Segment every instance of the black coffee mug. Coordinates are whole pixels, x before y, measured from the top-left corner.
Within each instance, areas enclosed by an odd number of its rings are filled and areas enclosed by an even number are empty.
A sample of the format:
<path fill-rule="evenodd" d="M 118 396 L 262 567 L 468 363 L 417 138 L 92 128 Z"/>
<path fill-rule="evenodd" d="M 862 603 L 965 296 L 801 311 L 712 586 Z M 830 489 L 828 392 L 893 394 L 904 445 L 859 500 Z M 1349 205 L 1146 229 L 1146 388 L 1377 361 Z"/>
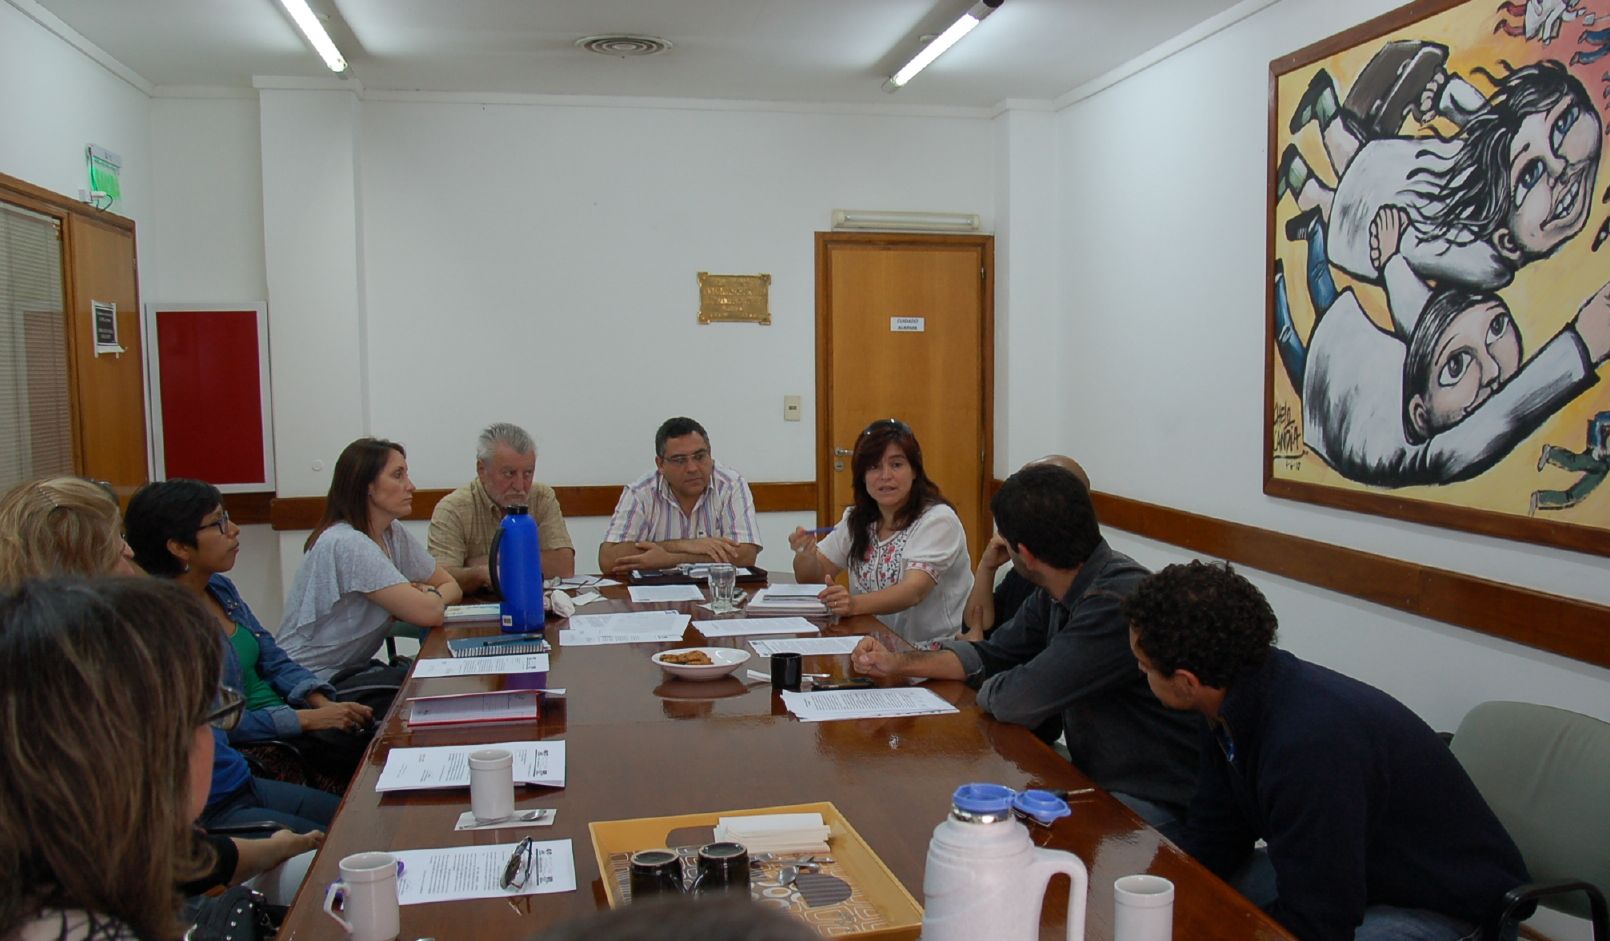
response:
<path fill-rule="evenodd" d="M 633 902 L 664 894 L 682 894 L 684 890 L 683 881 L 683 867 L 680 857 L 674 852 L 667 850 L 643 850 L 631 855 L 629 867 L 629 879 L 631 898 Z"/>
<path fill-rule="evenodd" d="M 771 655 L 771 684 L 775 690 L 801 691 L 803 672 L 802 655 L 796 652 L 779 652 Z"/>
<path fill-rule="evenodd" d="M 747 849 L 741 844 L 733 842 L 716 842 L 702 846 L 698 853 L 698 874 L 692 890 L 699 895 L 730 893 L 749 898 L 750 869 Z"/>

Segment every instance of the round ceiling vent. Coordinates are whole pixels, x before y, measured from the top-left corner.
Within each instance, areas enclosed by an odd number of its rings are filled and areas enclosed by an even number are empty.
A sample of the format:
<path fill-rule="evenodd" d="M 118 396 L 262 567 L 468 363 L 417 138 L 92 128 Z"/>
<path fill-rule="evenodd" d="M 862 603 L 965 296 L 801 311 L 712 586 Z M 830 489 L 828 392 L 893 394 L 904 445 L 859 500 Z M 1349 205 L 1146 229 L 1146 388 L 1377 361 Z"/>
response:
<path fill-rule="evenodd" d="M 670 41 L 657 37 L 633 35 L 598 35 L 577 39 L 575 46 L 598 54 L 616 57 L 639 57 L 659 54 L 671 49 L 673 45 Z"/>

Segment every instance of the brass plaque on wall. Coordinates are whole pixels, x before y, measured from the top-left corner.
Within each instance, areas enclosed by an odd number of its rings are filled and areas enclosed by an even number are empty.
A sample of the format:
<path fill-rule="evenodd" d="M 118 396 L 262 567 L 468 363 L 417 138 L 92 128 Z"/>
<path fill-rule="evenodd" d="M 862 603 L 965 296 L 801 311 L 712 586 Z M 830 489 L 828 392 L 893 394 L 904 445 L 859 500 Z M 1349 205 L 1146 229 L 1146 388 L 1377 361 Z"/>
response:
<path fill-rule="evenodd" d="M 770 274 L 748 275 L 716 275 L 700 271 L 698 278 L 700 288 L 699 323 L 726 322 L 741 322 L 767 325 L 771 323 L 768 297 L 771 278 Z"/>

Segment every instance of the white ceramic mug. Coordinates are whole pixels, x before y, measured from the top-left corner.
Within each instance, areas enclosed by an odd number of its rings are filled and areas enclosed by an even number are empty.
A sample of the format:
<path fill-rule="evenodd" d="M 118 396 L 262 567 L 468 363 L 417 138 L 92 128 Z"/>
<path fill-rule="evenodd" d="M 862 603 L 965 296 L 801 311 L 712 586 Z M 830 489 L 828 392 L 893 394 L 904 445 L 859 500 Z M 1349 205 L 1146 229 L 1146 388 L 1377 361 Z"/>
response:
<path fill-rule="evenodd" d="M 339 864 L 341 879 L 327 887 L 323 904 L 324 911 L 341 924 L 353 941 L 390 941 L 399 935 L 399 906 L 397 889 L 398 863 L 394 856 L 383 852 L 364 852 L 344 857 Z M 340 914 L 335 909 L 336 900 L 340 898 Z"/>
<path fill-rule="evenodd" d="M 1118 878 L 1114 884 L 1115 915 L 1114 922 L 1114 941 L 1171 941 L 1175 887 L 1169 879 L 1153 875 L 1139 874 Z"/>
<path fill-rule="evenodd" d="M 505 820 L 512 815 L 514 802 L 512 755 L 507 749 L 490 748 L 469 753 L 470 783 L 472 812 L 478 822 L 489 823 Z"/>

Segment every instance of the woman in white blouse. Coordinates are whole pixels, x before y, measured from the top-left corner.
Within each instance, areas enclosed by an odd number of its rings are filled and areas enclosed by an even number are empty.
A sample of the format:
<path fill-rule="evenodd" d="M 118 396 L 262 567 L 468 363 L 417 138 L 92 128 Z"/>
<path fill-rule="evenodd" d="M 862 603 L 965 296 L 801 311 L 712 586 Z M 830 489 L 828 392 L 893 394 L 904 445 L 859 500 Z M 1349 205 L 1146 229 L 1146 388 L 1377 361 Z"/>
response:
<path fill-rule="evenodd" d="M 423 627 L 441 626 L 447 606 L 458 603 L 463 596 L 456 582 L 399 522 L 411 513 L 413 490 L 402 445 L 382 439 L 360 438 L 347 446 L 336 462 L 323 518 L 305 546 L 308 550 L 290 592 L 277 639 L 283 652 L 326 681 L 342 670 L 365 665 L 382 642 L 392 618 Z"/>
<path fill-rule="evenodd" d="M 799 582 L 829 582 L 840 570 L 849 569 L 850 589 L 831 583 L 818 595 L 834 615 L 873 614 L 909 642 L 919 644 L 956 635 L 973 579 L 964 528 L 949 502 L 924 472 L 920 445 L 909 427 L 895 418 L 875 421 L 860 434 L 852 462 L 854 501 L 832 532 L 819 542 L 801 527 L 788 540 L 795 551 L 793 569 Z"/>

